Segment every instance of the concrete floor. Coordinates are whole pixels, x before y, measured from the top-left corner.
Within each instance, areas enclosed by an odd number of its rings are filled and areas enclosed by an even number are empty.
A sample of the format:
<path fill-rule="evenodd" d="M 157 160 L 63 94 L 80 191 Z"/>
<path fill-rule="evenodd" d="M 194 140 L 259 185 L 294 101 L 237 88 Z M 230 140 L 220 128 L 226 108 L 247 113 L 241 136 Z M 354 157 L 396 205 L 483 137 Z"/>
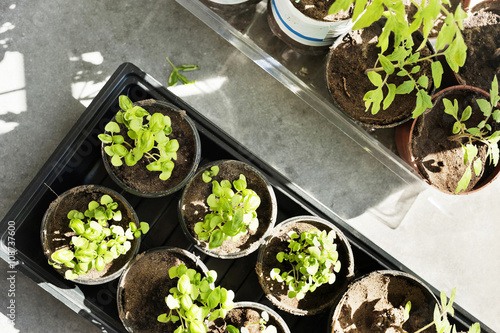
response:
<path fill-rule="evenodd" d="M 327 207 L 338 213 L 349 224 L 437 288 L 448 292 L 457 286 L 457 303 L 496 331 L 500 331 L 498 276 L 500 272 L 500 261 L 494 259 L 500 251 L 500 226 L 497 222 L 500 211 L 495 195 L 500 189 L 498 181 L 479 193 L 467 196 L 451 197 L 429 188 L 407 202 L 408 212 L 402 212 L 399 226 L 393 229 L 375 219 L 372 212 L 394 204 L 392 196 L 398 184 L 393 175 L 369 154 L 301 100 L 173 0 L 131 1 L 76 1 L 46 0 L 32 1 L 4 0 L 0 5 L 0 216 L 5 215 L 111 74 L 124 62 L 131 62 L 166 85 L 170 71 L 165 56 L 178 64 L 200 64 L 200 70 L 189 74 L 189 78 L 198 80 L 195 85 L 174 87 L 173 91 L 256 154 L 296 183 Z M 0 327 L 2 332 L 86 332 L 99 331 L 93 325 L 69 309 L 21 273 L 16 273 L 16 323 L 14 328 L 7 323 L 8 308 L 9 267 L 0 259 Z"/>

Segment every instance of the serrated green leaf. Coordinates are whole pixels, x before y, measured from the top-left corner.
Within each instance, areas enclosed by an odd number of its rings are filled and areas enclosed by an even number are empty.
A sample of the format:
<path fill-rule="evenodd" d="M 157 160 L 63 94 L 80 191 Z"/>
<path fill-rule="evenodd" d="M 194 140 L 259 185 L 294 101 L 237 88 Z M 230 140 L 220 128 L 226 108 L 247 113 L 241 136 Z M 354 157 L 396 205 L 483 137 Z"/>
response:
<path fill-rule="evenodd" d="M 478 105 L 483 113 L 484 117 L 487 118 L 491 115 L 492 109 L 490 102 L 486 100 L 482 99 L 477 99 L 476 101 Z"/>
<path fill-rule="evenodd" d="M 428 88 L 429 80 L 427 76 L 423 75 L 422 76 L 421 75 L 417 81 L 417 85 L 418 83 L 423 89 L 427 89 Z"/>
<path fill-rule="evenodd" d="M 412 81 L 405 81 L 396 88 L 396 94 L 407 94 L 414 90 L 414 85 Z"/>
<path fill-rule="evenodd" d="M 381 64 L 384 69 L 385 72 L 390 75 L 394 72 L 395 68 L 391 61 L 388 60 L 383 54 L 379 54 L 379 59 Z"/>
<path fill-rule="evenodd" d="M 382 77 L 379 73 L 372 71 L 371 71 L 367 73 L 367 75 L 369 79 L 372 84 L 378 87 L 382 86 L 383 82 Z"/>
<path fill-rule="evenodd" d="M 439 88 L 441 84 L 442 78 L 442 76 L 444 72 L 442 65 L 439 61 L 433 61 L 431 64 L 432 77 L 433 79 L 435 88 Z"/>
<path fill-rule="evenodd" d="M 478 158 L 474 161 L 473 165 L 473 169 L 476 176 L 479 176 L 481 174 L 482 170 L 482 163 L 481 159 Z"/>

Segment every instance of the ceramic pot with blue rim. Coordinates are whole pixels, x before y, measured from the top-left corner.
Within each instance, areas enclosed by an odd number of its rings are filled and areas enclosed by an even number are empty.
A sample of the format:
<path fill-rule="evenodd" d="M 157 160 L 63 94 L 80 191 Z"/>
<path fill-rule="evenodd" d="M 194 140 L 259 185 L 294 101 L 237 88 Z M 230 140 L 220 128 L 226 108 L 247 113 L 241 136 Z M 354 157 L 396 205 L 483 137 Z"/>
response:
<path fill-rule="evenodd" d="M 297 2 L 290 0 L 268 0 L 267 16 L 269 25 L 273 33 L 290 47 L 301 54 L 308 55 L 317 55 L 326 54 L 331 46 L 337 38 L 344 35 L 349 32 L 354 24 L 352 20 L 352 7 L 347 11 L 343 11 L 333 15 L 328 15 L 328 9 L 334 1 L 325 1 L 321 2 L 313 0 L 309 0 L 310 5 L 303 1 Z M 305 10 L 302 6 L 310 8 Z M 318 4 L 321 3 L 322 7 Z"/>

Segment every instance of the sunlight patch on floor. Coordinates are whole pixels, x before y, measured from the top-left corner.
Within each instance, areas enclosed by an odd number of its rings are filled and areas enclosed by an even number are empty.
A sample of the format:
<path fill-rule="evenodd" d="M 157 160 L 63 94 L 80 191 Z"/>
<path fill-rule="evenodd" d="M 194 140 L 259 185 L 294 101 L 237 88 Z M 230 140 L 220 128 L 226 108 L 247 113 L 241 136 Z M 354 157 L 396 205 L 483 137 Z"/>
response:
<path fill-rule="evenodd" d="M 181 98 L 189 96 L 198 95 L 209 94 L 214 92 L 220 89 L 225 82 L 227 81 L 227 77 L 216 77 L 200 81 L 198 80 L 193 84 L 184 85 L 178 84 L 175 86 L 169 88 L 169 90 L 179 97 Z"/>
<path fill-rule="evenodd" d="M 75 74 L 74 78 L 76 81 L 71 84 L 72 96 L 87 108 L 92 101 L 103 87 L 110 77 L 107 77 L 102 81 L 97 82 L 91 78 L 94 74 L 99 75 L 103 73 L 98 70 L 94 73 L 82 69 Z M 97 51 L 91 52 L 84 53 L 79 56 L 72 56 L 68 59 L 74 62 L 81 61 L 89 64 L 92 66 L 99 66 L 104 62 L 104 58 L 100 52 Z"/>

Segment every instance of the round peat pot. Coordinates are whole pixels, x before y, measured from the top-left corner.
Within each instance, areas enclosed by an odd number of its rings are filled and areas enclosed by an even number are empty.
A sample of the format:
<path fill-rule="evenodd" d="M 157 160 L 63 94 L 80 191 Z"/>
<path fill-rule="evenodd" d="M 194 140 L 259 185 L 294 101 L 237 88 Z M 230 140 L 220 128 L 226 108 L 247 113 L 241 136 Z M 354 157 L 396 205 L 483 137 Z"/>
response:
<path fill-rule="evenodd" d="M 235 15 L 243 13 L 255 8 L 255 6 L 262 0 L 199 0 L 204 4 L 215 12 L 222 15 Z"/>
<path fill-rule="evenodd" d="M 329 48 L 334 42 L 336 38 L 349 32 L 354 24 L 351 19 L 351 14 L 345 13 L 327 16 L 324 20 L 315 19 L 308 16 L 303 13 L 294 6 L 290 0 L 268 0 L 267 16 L 269 25 L 273 33 L 284 42 L 293 49 L 302 54 L 311 55 L 327 54 Z"/>
<path fill-rule="evenodd" d="M 178 208 L 179 219 L 184 233 L 197 249 L 211 256 L 224 259 L 233 259 L 243 257 L 257 250 L 274 226 L 277 214 L 277 203 L 273 189 L 263 174 L 252 166 L 243 162 L 234 160 L 220 160 L 205 165 L 193 176 L 184 189 Z M 212 182 L 204 183 L 203 178 L 203 173 L 210 170 L 214 166 L 219 166 L 219 173 L 212 177 L 212 181 L 222 182 L 222 180 L 227 180 L 232 183 L 242 174 L 246 177 L 247 189 L 253 190 L 260 198 L 260 204 L 256 211 L 258 222 L 257 230 L 249 230 L 246 234 L 224 240 L 221 246 L 211 249 L 208 241 L 200 241 L 194 229 L 196 223 L 203 222 L 207 214 L 213 213 L 207 203 L 207 199 L 212 193 L 213 186 Z"/>
<path fill-rule="evenodd" d="M 174 105 L 163 101 L 149 99 L 134 103 L 134 106 L 139 106 L 147 110 L 149 114 L 160 113 L 169 117 L 171 121 L 172 132 L 168 137 L 170 140 L 175 139 L 179 142 L 179 148 L 177 152 L 177 159 L 173 161 L 175 165 L 170 176 L 167 180 L 161 180 L 159 176 L 161 172 L 147 170 L 146 166 L 154 160 L 144 156 L 134 166 L 129 166 L 124 163 L 117 167 L 111 164 L 111 157 L 107 155 L 104 149 L 108 144 L 103 143 L 101 151 L 105 167 L 111 178 L 121 187 L 128 192 L 141 197 L 152 198 L 165 196 L 173 193 L 181 189 L 188 181 L 196 171 L 201 155 L 201 145 L 199 135 L 194 122 L 187 116 L 185 112 Z M 128 144 L 133 145 L 133 140 L 129 138 L 127 129 L 123 124 L 119 124 L 120 128 L 120 133 Z M 156 147 L 150 152 L 155 153 Z"/>
<path fill-rule="evenodd" d="M 245 301 L 243 302 L 236 302 L 233 308 L 226 315 L 224 319 L 226 325 L 232 325 L 238 329 L 246 325 L 250 332 L 260 332 L 258 329 L 259 325 L 256 325 L 262 317 L 262 313 L 266 311 L 269 316 L 269 319 L 266 324 L 266 327 L 272 325 L 277 329 L 277 333 L 290 333 L 290 330 L 282 317 L 276 312 L 267 306 L 254 302 Z"/>
<path fill-rule="evenodd" d="M 118 205 L 117 209 L 121 211 L 122 217 L 121 221 L 114 221 L 113 219 L 111 224 L 120 226 L 124 229 L 128 228 L 130 222 L 134 222 L 139 227 L 139 220 L 135 212 L 131 206 L 122 195 L 108 188 L 96 185 L 83 185 L 71 189 L 65 192 L 52 202 L 44 215 L 41 226 L 41 240 L 44 253 L 48 260 L 52 262 L 51 255 L 56 251 L 62 249 L 70 249 L 70 242 L 75 233 L 69 226 L 70 220 L 67 216 L 71 210 L 77 210 L 83 214 L 88 208 L 88 204 L 92 201 L 100 202 L 100 198 L 104 195 L 109 195 Z M 140 238 L 136 238 L 130 240 L 131 248 L 124 254 L 106 264 L 102 271 L 98 271 L 93 267 L 87 273 L 69 281 L 87 285 L 93 285 L 106 283 L 118 277 L 122 272 L 128 262 L 137 254 L 140 244 Z M 63 277 L 68 269 L 64 265 L 60 265 L 61 269 L 56 269 Z"/>
<path fill-rule="evenodd" d="M 158 322 L 156 317 L 169 311 L 164 299 L 170 294 L 169 289 L 177 286 L 177 279 L 169 279 L 169 268 L 184 264 L 187 268 L 191 268 L 205 275 L 208 270 L 204 263 L 197 257 L 188 251 L 179 248 L 169 247 L 159 247 L 147 251 L 138 255 L 128 264 L 119 281 L 117 292 L 117 303 L 119 316 L 127 331 L 136 333 L 143 332 L 173 332 L 179 325 Z"/>
<path fill-rule="evenodd" d="M 459 106 L 459 118 L 461 113 L 470 104 L 472 108 L 472 116 L 466 123 L 467 127 L 476 126 L 483 118 L 483 114 L 474 100 L 479 99 L 490 100 L 490 94 L 478 88 L 467 86 L 454 86 L 442 90 L 433 96 L 433 107 L 416 119 L 409 125 L 397 127 L 395 132 L 397 148 L 401 158 L 417 171 L 420 176 L 428 183 L 443 192 L 449 194 L 454 194 L 459 182 L 467 167 L 464 163 L 464 151 L 460 142 L 449 140 L 453 133 L 454 118 L 444 112 L 443 97 L 453 102 L 456 98 Z M 467 194 L 475 192 L 490 184 L 498 176 L 500 169 L 500 162 L 495 168 L 486 157 L 487 147 L 483 145 L 478 147 L 483 164 L 483 172 L 477 177 L 473 171 L 470 184 L 465 191 L 458 192 L 460 194 Z M 496 107 L 500 108 L 500 104 Z"/>
<path fill-rule="evenodd" d="M 411 304 L 410 318 L 401 326 L 406 332 L 414 332 L 432 322 L 434 309 L 436 304 L 440 305 L 431 290 L 411 275 L 397 271 L 386 270 L 373 272 L 354 281 L 349 287 L 333 310 L 333 314 L 330 318 L 330 328 L 332 333 L 357 332 L 384 332 L 391 327 L 395 329 L 404 322 L 404 311 L 406 303 L 410 300 Z M 423 332 L 433 332 L 434 327 Z"/>
<path fill-rule="evenodd" d="M 333 224 L 316 216 L 297 216 L 278 224 L 259 250 L 256 270 L 261 286 L 269 300 L 280 309 L 295 315 L 315 315 L 325 311 L 333 306 L 340 298 L 354 276 L 354 259 L 350 244 L 344 234 Z M 275 268 L 279 268 L 281 273 L 292 271 L 292 267 L 286 260 L 281 263 L 275 258 L 279 252 L 289 253 L 289 247 L 290 233 L 295 232 L 300 235 L 304 231 L 313 229 L 328 232 L 332 230 L 337 234 L 334 241 L 337 246 L 338 258 L 341 264 L 340 271 L 336 274 L 336 278 L 333 284 L 326 283 L 320 286 L 313 292 L 306 292 L 304 299 L 288 298 L 288 287 L 285 281 L 281 282 L 271 279 L 271 271 Z"/>
<path fill-rule="evenodd" d="M 372 106 L 367 112 L 364 98 L 365 94 L 375 88 L 365 71 L 371 69 L 378 61 L 379 48 L 377 46 L 378 38 L 386 21 L 380 20 L 366 28 L 350 32 L 346 37 L 337 40 L 331 48 L 326 62 L 325 79 L 329 93 L 334 103 L 344 114 L 357 123 L 370 128 L 392 128 L 412 119 L 412 113 L 416 105 L 416 93 L 402 94 L 397 94 L 389 107 L 385 109 L 381 108 L 377 113 L 372 114 Z M 412 75 L 416 82 L 423 73 L 429 78 L 428 93 L 432 95 L 434 88 L 431 69 L 431 63 L 426 61 L 422 64 L 419 72 Z M 396 75 L 391 75 L 387 82 L 399 86 L 407 79 Z M 422 56 L 429 56 L 434 53 L 433 45 L 429 41 L 421 51 Z M 414 36 L 415 45 L 419 46 L 423 39 L 418 31 Z M 384 97 L 388 92 L 384 90 Z"/>

